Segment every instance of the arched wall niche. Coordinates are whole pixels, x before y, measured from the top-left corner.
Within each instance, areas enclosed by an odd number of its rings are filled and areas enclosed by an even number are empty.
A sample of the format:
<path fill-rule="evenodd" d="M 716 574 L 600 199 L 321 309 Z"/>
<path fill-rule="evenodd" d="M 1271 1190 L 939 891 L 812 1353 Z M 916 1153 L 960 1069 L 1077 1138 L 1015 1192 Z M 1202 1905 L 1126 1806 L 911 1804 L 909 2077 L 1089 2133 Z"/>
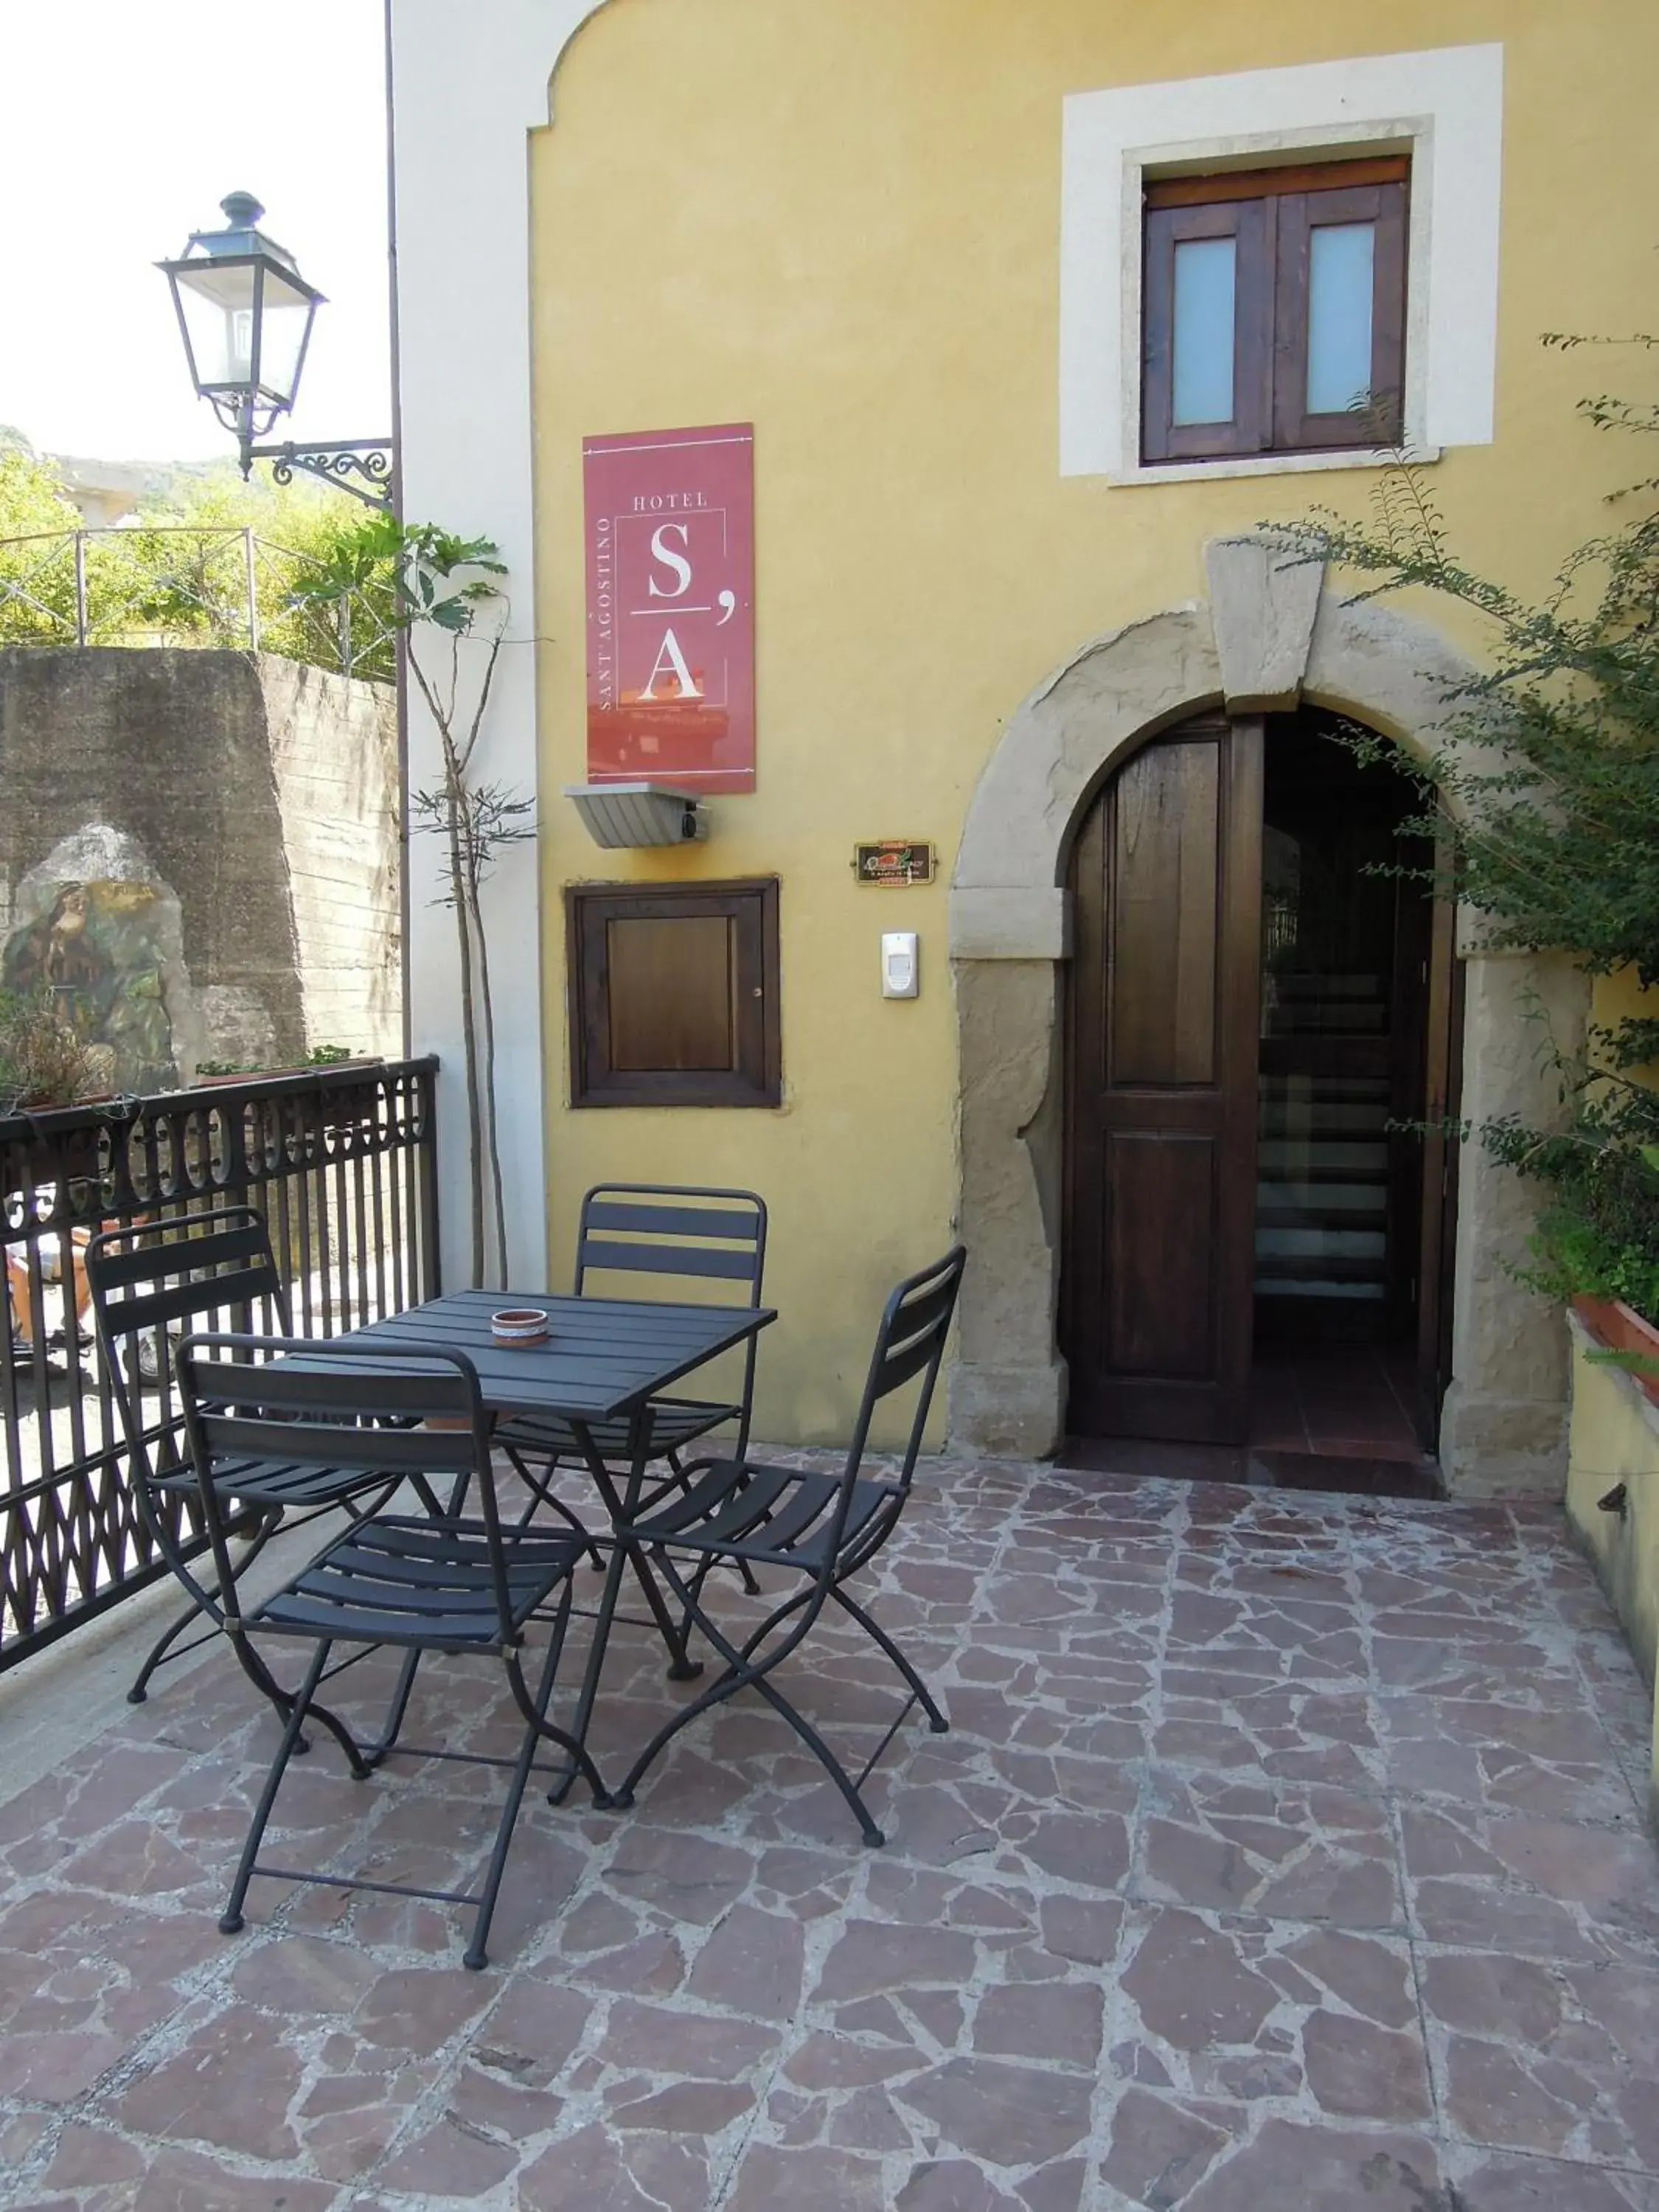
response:
<path fill-rule="evenodd" d="M 952 1444 L 975 1452 L 1041 1457 L 1063 1437 L 1066 1382 L 1055 1334 L 1062 1229 L 1062 965 L 1070 951 L 1065 877 L 1072 836 L 1098 788 L 1131 752 L 1170 726 L 1220 702 L 1235 713 L 1285 711 L 1304 702 L 1346 713 L 1425 757 L 1443 744 L 1449 695 L 1476 672 L 1437 632 L 1379 602 L 1345 599 L 1315 563 L 1256 538 L 1215 541 L 1206 550 L 1209 599 L 1169 608 L 1091 641 L 1036 688 L 1016 713 L 983 774 L 969 809 L 951 889 L 949 936 L 958 1019 L 960 1228 L 971 1252 L 950 1404 Z M 1568 1358 L 1562 1316 L 1516 1281 L 1505 1263 L 1522 1258 L 1535 1212 L 1524 1185 L 1470 1145 L 1462 1158 L 1453 1309 L 1453 1380 L 1443 1413 L 1440 1460 L 1455 1495 L 1559 1492 L 1565 1480 Z M 1537 1053 L 1540 1010 L 1567 1049 L 1583 1036 L 1588 981 L 1560 957 L 1483 953 L 1467 936 L 1462 1110 L 1475 1123 L 1513 1111 L 1544 1122 L 1559 1109 Z"/>

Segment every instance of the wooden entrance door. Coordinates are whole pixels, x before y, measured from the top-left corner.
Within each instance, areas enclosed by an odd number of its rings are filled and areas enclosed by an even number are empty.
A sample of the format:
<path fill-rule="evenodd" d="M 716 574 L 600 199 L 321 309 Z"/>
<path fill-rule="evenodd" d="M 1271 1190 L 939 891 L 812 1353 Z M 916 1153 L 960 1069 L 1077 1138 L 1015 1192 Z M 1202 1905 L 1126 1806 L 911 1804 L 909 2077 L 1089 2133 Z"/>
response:
<path fill-rule="evenodd" d="M 1247 1435 L 1250 1377 L 1259 993 L 1263 722 L 1214 714 L 1179 726 L 1139 751 L 1107 784 L 1079 834 L 1072 861 L 1076 943 L 1070 976 L 1066 1220 L 1060 1340 L 1070 1365 L 1070 1425 L 1079 1433 L 1231 1443 Z"/>

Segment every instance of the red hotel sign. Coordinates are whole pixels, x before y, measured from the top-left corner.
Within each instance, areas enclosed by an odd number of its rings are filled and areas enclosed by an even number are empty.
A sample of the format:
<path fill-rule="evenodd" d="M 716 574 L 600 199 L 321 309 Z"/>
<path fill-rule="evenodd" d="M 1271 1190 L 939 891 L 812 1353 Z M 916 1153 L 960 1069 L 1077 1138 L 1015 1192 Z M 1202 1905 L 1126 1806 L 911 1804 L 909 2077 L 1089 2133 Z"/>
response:
<path fill-rule="evenodd" d="M 652 779 L 697 790 L 747 792 L 755 787 L 753 426 L 733 425 L 591 439 L 584 442 L 587 632 L 587 775 L 591 783 Z"/>

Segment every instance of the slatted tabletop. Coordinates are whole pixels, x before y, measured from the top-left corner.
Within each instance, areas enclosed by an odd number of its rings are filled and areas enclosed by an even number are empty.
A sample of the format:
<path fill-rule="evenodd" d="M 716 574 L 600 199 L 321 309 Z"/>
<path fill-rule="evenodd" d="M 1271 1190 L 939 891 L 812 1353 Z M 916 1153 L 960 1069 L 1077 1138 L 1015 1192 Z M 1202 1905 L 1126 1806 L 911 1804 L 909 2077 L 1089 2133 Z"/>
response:
<path fill-rule="evenodd" d="M 463 1352 L 477 1368 L 485 1405 L 498 1414 L 556 1413 L 581 1420 L 625 1415 L 694 1370 L 770 1324 L 776 1313 L 766 1308 L 662 1304 L 507 1291 L 457 1291 L 332 1340 L 336 1343 L 396 1346 Z M 549 1316 L 549 1336 L 537 1345 L 508 1348 L 495 1343 L 489 1321 L 494 1312 L 514 1306 L 539 1308 Z"/>

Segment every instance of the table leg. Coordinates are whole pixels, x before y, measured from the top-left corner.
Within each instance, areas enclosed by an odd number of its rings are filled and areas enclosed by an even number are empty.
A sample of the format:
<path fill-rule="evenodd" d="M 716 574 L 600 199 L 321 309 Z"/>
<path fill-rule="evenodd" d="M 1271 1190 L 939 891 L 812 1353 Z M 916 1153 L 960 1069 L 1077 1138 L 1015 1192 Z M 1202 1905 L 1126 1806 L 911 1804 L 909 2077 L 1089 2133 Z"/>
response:
<path fill-rule="evenodd" d="M 620 1496 L 610 1470 L 586 1425 L 572 1419 L 571 1425 L 613 1524 L 613 1556 L 624 1552 L 670 1655 L 669 1676 L 675 1680 L 695 1680 L 702 1671 L 702 1663 L 689 1660 L 684 1636 L 649 1568 L 643 1546 L 615 1534 L 620 1528 L 630 1525 L 636 1515 L 650 1458 L 649 1409 L 643 1409 L 631 1419 L 629 1437 L 629 1468 Z"/>
<path fill-rule="evenodd" d="M 574 1740 L 586 1749 L 587 1732 L 597 1696 L 605 1652 L 620 1596 L 625 1567 L 631 1567 L 669 1654 L 668 1677 L 677 1680 L 696 1680 L 703 1672 L 702 1662 L 690 1659 L 684 1631 L 676 1621 L 650 1569 L 642 1545 L 616 1532 L 627 1525 L 636 1510 L 648 1460 L 648 1414 L 643 1411 L 634 1417 L 629 1428 L 629 1471 L 621 1495 L 586 1425 L 574 1419 L 570 1423 L 612 1522 L 613 1536 L 604 1587 L 596 1609 L 592 1644 L 572 1731 Z M 550 1803 L 561 1802 L 575 1778 L 574 1771 L 556 1783 L 547 1795 Z"/>

